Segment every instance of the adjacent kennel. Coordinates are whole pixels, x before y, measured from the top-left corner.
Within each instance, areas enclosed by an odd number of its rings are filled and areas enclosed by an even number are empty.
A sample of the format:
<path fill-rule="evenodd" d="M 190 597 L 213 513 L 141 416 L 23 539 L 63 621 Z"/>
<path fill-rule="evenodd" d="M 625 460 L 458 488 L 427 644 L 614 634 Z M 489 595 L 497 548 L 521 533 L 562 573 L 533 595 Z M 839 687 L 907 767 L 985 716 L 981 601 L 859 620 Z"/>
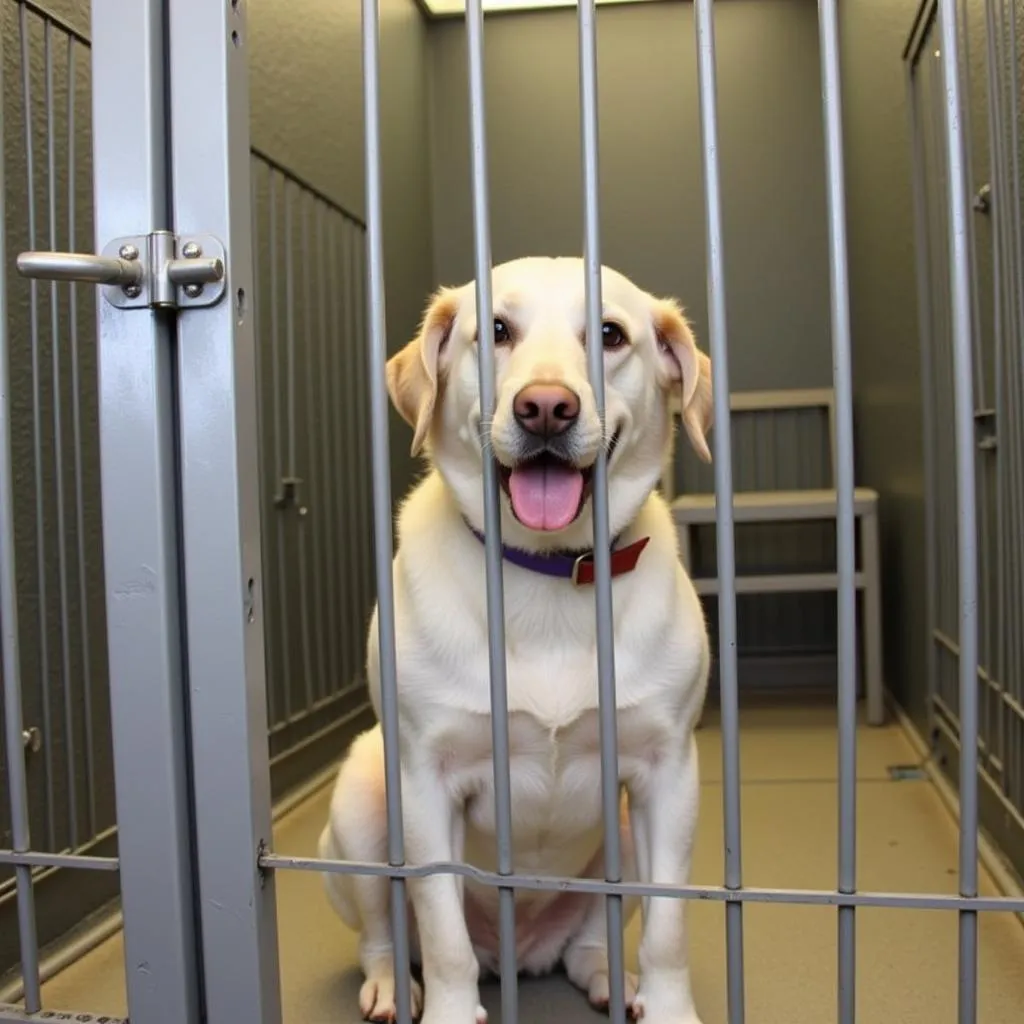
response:
<path fill-rule="evenodd" d="M 709 578 L 721 737 L 723 857 L 718 879 L 676 895 L 724 908 L 724 999 L 730 1024 L 760 1017 L 746 986 L 751 906 L 834 907 L 838 1019 L 857 1019 L 858 927 L 877 909 L 957 919 L 957 1021 L 979 1021 L 979 918 L 1024 914 L 1014 875 L 1024 870 L 1024 643 L 1014 619 L 1024 588 L 1024 455 L 1019 2 L 923 3 L 866 30 L 866 16 L 833 2 L 723 3 L 580 4 L 578 10 L 484 15 L 474 0 L 465 21 L 407 0 L 303 8 L 254 3 L 2 0 L 0 243 L 0 542 L 5 801 L 0 802 L 0 968 L 0 1020 L 38 1019 L 45 982 L 123 928 L 127 1010 L 137 1022 L 282 1020 L 276 880 L 319 869 L 310 852 L 275 849 L 272 820 L 314 788 L 370 713 L 361 676 L 365 623 L 377 590 L 388 607 L 392 508 L 414 473 L 383 391 L 382 360 L 411 332 L 433 284 L 470 277 L 521 246 L 584 249 L 690 304 L 717 375 L 713 518 L 695 533 L 693 563 Z M 854 483 L 877 488 L 886 680 L 897 716 L 927 744 L 921 760 L 887 767 L 955 789 L 960 820 L 957 892 L 864 889 L 858 880 L 858 695 L 866 690 Z M 824 690 L 838 695 L 837 869 L 829 884 L 744 885 L 740 697 L 783 690 L 797 707 Z M 835 512 L 803 525 L 733 522 L 733 493 L 784 489 L 820 456 L 834 465 Z M 731 408 L 738 393 L 819 389 L 834 403 L 834 446 L 804 413 L 748 428 Z M 903 292 L 879 275 L 880 211 L 901 205 Z M 809 583 L 788 593 L 745 591 L 736 578 L 768 578 L 784 567 Z M 638 123 L 676 88 L 693 101 L 661 131 Z M 869 138 L 874 118 L 900 143 L 900 180 Z M 597 558 L 596 616 L 606 631 L 612 592 L 605 559 Z M 499 886 L 572 887 L 566 880 L 516 877 L 506 864 L 488 881 Z M 516 93 L 501 75 L 523 51 L 532 54 L 531 82 Z M 875 335 L 889 315 L 917 331 L 892 347 Z M 408 878 L 397 828 L 389 866 L 347 866 Z M 898 93 L 871 81 L 872 60 L 899 70 Z M 516 984 L 501 985 L 501 1020 L 517 1020 Z M 680 452 L 673 473 L 680 493 L 694 486 L 694 469 Z M 611 864 L 607 886 L 613 934 L 621 885 Z M 522 95 L 551 96 L 546 120 L 524 108 Z M 1004 883 L 996 894 L 979 887 L 979 849 L 984 869 Z M 601 694 L 614 693 L 614 666 L 602 657 Z M 316 81 L 336 88 L 338 110 L 310 89 Z M 602 756 L 607 779 L 617 772 L 610 736 Z M 488 546 L 492 571 L 501 569 L 492 521 Z M 333 47 L 315 46 L 318 17 Z M 651 154 L 639 169 L 630 146 Z"/>

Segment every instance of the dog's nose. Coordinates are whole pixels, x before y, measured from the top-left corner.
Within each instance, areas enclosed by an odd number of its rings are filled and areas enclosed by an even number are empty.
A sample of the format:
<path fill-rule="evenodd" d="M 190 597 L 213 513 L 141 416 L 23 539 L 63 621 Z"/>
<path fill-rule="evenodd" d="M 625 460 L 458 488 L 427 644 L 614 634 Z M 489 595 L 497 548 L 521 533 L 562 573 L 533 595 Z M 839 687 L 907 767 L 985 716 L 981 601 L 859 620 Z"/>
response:
<path fill-rule="evenodd" d="M 555 384 L 530 384 L 518 392 L 513 403 L 513 411 L 517 421 L 523 429 L 532 434 L 547 437 L 562 433 L 574 423 L 580 414 L 580 403 L 578 395 L 566 387 Z"/>

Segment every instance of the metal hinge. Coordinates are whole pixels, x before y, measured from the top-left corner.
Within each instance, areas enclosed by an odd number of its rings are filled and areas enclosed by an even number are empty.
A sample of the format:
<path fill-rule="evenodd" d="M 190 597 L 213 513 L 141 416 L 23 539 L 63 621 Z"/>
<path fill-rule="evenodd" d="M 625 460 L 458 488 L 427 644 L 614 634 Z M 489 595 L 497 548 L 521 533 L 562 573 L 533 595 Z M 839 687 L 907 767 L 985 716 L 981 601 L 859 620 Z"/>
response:
<path fill-rule="evenodd" d="M 167 231 L 157 231 L 147 235 L 116 238 L 106 245 L 100 255 L 56 252 L 24 252 L 17 257 L 17 269 L 22 276 L 33 279 L 99 284 L 106 300 L 120 309 L 183 309 L 215 305 L 225 293 L 225 250 L 219 240 L 209 235 L 188 235 L 180 238 Z"/>

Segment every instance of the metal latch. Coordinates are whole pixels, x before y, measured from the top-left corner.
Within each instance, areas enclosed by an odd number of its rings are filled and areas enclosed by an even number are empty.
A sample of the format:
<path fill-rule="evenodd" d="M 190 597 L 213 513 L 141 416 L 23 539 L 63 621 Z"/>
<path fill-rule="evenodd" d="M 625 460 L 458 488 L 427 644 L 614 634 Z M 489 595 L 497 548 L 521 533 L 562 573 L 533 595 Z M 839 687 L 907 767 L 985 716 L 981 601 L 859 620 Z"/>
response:
<path fill-rule="evenodd" d="M 217 303 L 225 293 L 225 250 L 217 238 L 207 235 L 190 235 L 180 238 L 167 231 L 157 231 L 147 235 L 118 238 L 107 244 L 100 255 L 56 252 L 24 252 L 17 257 L 17 269 L 22 276 L 33 279 L 99 284 L 106 300 L 118 308 L 131 309 L 208 307 Z"/>

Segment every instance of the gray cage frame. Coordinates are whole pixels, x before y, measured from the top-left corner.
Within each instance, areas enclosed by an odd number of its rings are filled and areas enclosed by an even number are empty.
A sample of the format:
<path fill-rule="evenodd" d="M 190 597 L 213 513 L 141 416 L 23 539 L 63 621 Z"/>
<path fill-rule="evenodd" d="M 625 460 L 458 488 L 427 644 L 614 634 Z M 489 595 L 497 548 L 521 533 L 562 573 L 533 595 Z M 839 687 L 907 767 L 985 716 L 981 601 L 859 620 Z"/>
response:
<path fill-rule="evenodd" d="M 695 0 L 714 388 L 721 680 L 726 854 L 722 886 L 623 884 L 619 867 L 610 564 L 607 544 L 595 543 L 603 801 L 608 855 L 604 881 L 518 875 L 511 865 L 508 739 L 503 714 L 493 716 L 499 847 L 498 871 L 484 872 L 460 863 L 408 865 L 403 854 L 397 727 L 383 260 L 378 0 L 362 0 L 366 138 L 369 372 L 376 583 L 378 592 L 389 829 L 387 865 L 280 856 L 272 851 L 267 720 L 254 339 L 249 125 L 245 0 L 92 0 L 97 242 L 159 230 L 215 235 L 226 249 L 226 297 L 214 305 L 181 307 L 174 318 L 99 301 L 104 534 L 120 849 L 117 859 L 34 852 L 25 808 L 16 612 L 6 337 L 0 334 L 0 585 L 7 751 L 16 838 L 0 861 L 17 869 L 25 1007 L 0 1007 L 0 1021 L 39 1020 L 40 992 L 30 870 L 39 864 L 120 872 L 130 1013 L 136 1024 L 280 1022 L 274 875 L 287 870 L 384 875 L 400 898 L 408 878 L 444 872 L 466 876 L 501 890 L 502 1005 L 510 1024 L 517 1018 L 512 909 L 515 889 L 578 891 L 607 895 L 613 1022 L 624 1023 L 622 896 L 720 901 L 726 905 L 729 1023 L 744 1022 L 743 909 L 749 902 L 836 906 L 839 968 L 836 1016 L 842 1024 L 856 1021 L 856 918 L 860 906 L 952 911 L 959 916 L 959 1024 L 977 1021 L 977 914 L 992 911 L 1024 913 L 1024 898 L 978 895 L 978 564 L 969 230 L 956 1 L 938 0 L 946 107 L 942 133 L 946 154 L 956 478 L 959 704 L 960 865 L 956 896 L 859 891 L 856 870 L 856 671 L 852 375 L 836 0 L 818 0 L 826 148 L 838 504 L 839 599 L 839 864 L 831 891 L 758 888 L 743 886 L 727 320 L 718 161 L 713 0 Z M 588 334 L 601 329 L 595 2 L 580 0 L 579 35 Z M 477 303 L 481 315 L 491 304 L 481 0 L 467 7 Z M 495 473 L 485 472 L 487 581 L 492 707 L 505 705 L 500 544 Z M 494 402 L 494 338 L 487 329 L 481 338 L 481 390 L 485 415 Z M 607 541 L 609 513 L 604 455 L 594 476 L 595 532 Z M 393 899 L 396 961 L 404 962 L 409 938 L 405 899 Z M 603 366 L 596 344 L 587 369 L 603 410 Z M 408 1024 L 410 1003 L 407 974 L 399 972 L 399 1021 Z"/>

